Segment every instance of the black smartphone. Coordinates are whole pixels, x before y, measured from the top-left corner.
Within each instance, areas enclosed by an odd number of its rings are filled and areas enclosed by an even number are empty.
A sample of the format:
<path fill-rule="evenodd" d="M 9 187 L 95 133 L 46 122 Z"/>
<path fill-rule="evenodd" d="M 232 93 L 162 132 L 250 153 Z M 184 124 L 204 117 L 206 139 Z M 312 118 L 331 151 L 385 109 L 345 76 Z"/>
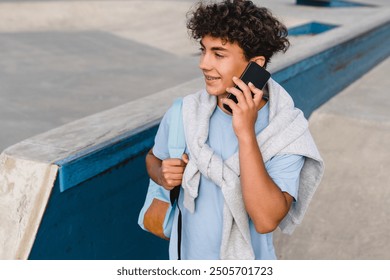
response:
<path fill-rule="evenodd" d="M 247 84 L 251 81 L 253 83 L 255 87 L 262 90 L 266 84 L 269 79 L 271 75 L 269 72 L 255 62 L 250 62 L 245 69 L 242 74 L 240 78 L 241 80 Z M 232 99 L 235 103 L 239 103 L 237 99 L 234 95 L 230 93 L 227 98 Z M 232 114 L 232 110 L 228 105 L 224 104 L 224 108 Z M 235 85 L 235 88 L 239 89 L 239 87 Z"/>

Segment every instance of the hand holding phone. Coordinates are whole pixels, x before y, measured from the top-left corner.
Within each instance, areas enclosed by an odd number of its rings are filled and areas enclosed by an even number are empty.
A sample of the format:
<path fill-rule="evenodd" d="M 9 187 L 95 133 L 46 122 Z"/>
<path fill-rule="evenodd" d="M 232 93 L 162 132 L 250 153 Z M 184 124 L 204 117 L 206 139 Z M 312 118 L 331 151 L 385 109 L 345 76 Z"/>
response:
<path fill-rule="evenodd" d="M 255 87 L 262 90 L 266 84 L 269 79 L 271 75 L 269 72 L 255 62 L 250 62 L 243 72 L 240 78 L 244 83 L 248 85 L 249 82 L 253 83 Z M 231 93 L 226 97 L 232 100 L 236 103 L 238 103 L 238 99 Z M 224 104 L 223 107 L 232 114 L 232 110 L 228 105 Z M 234 87 L 240 90 L 241 89 L 237 86 Z"/>

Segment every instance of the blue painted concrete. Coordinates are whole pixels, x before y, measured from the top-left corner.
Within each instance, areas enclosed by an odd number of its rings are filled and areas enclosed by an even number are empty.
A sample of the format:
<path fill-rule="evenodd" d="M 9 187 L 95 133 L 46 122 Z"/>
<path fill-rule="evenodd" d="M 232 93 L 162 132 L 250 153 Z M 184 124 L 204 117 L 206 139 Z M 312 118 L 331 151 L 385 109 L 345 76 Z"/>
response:
<path fill-rule="evenodd" d="M 154 123 L 145 125 L 134 131 L 129 132 L 114 138 L 109 141 L 85 150 L 72 156 L 55 163 L 60 167 L 59 176 L 59 185 L 61 192 L 62 192 L 81 183 L 90 178 L 114 166 L 119 163 L 136 155 L 144 151 L 153 144 L 154 136 L 157 131 L 157 123 Z"/>
<path fill-rule="evenodd" d="M 109 142 L 57 163 L 60 167 L 59 174 L 30 255 L 29 259 L 167 259 L 167 242 L 141 230 L 136 221 L 145 197 L 148 181 L 144 161 L 145 153 L 152 145 L 156 126 L 151 125 L 140 130 L 135 134 L 121 136 Z M 291 94 L 298 107 L 308 116 L 318 107 L 389 55 L 390 33 L 389 22 L 371 32 L 301 61 L 274 74 L 274 79 L 281 83 Z"/>
<path fill-rule="evenodd" d="M 336 25 L 329 24 L 317 22 L 311 22 L 309 23 L 308 23 L 291 28 L 288 31 L 289 36 L 311 35 L 314 35 L 322 33 L 330 30 L 338 26 Z"/>
<path fill-rule="evenodd" d="M 109 170 L 64 192 L 60 191 L 58 179 L 55 185 L 33 247 L 28 259 L 74 259 L 78 260 L 87 259 L 166 259 L 168 255 L 168 242 L 152 235 L 140 229 L 137 223 L 138 213 L 142 206 L 146 193 L 148 182 L 144 161 L 146 152 L 144 151 Z"/>
<path fill-rule="evenodd" d="M 289 67 L 278 72 L 273 75 L 274 79 L 281 83 L 291 95 L 294 99 L 295 105 L 303 111 L 307 118 L 317 108 L 380 62 L 390 55 L 390 48 L 388 48 L 390 41 L 390 23 L 388 22 L 373 31 L 339 45 L 301 61 Z"/>
<path fill-rule="evenodd" d="M 320 7 L 328 7 L 332 8 L 337 7 L 350 7 L 369 6 L 373 6 L 371 5 L 366 4 L 350 1 L 330 0 L 298 0 L 295 2 L 299 5 L 306 5 Z"/>

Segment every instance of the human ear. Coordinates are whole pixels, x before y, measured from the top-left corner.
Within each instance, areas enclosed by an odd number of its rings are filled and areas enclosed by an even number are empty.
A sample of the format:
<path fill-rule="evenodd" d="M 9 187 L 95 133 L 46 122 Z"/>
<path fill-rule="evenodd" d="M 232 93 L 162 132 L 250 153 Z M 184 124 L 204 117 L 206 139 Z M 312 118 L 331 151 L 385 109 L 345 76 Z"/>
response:
<path fill-rule="evenodd" d="M 265 57 L 263 56 L 255 56 L 257 57 L 253 57 L 253 58 L 249 60 L 252 61 L 253 61 L 260 65 L 262 68 L 265 64 Z"/>

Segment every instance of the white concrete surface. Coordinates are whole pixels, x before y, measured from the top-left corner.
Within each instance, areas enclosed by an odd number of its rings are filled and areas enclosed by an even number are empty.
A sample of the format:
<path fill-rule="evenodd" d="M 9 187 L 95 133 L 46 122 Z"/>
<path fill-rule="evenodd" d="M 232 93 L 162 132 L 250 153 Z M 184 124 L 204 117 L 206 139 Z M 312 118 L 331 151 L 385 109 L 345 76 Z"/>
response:
<path fill-rule="evenodd" d="M 2 154 L 0 156 L 0 259 L 27 259 L 31 249 L 48 200 L 56 177 L 58 166 L 38 162 L 31 160 L 24 160 Z"/>

